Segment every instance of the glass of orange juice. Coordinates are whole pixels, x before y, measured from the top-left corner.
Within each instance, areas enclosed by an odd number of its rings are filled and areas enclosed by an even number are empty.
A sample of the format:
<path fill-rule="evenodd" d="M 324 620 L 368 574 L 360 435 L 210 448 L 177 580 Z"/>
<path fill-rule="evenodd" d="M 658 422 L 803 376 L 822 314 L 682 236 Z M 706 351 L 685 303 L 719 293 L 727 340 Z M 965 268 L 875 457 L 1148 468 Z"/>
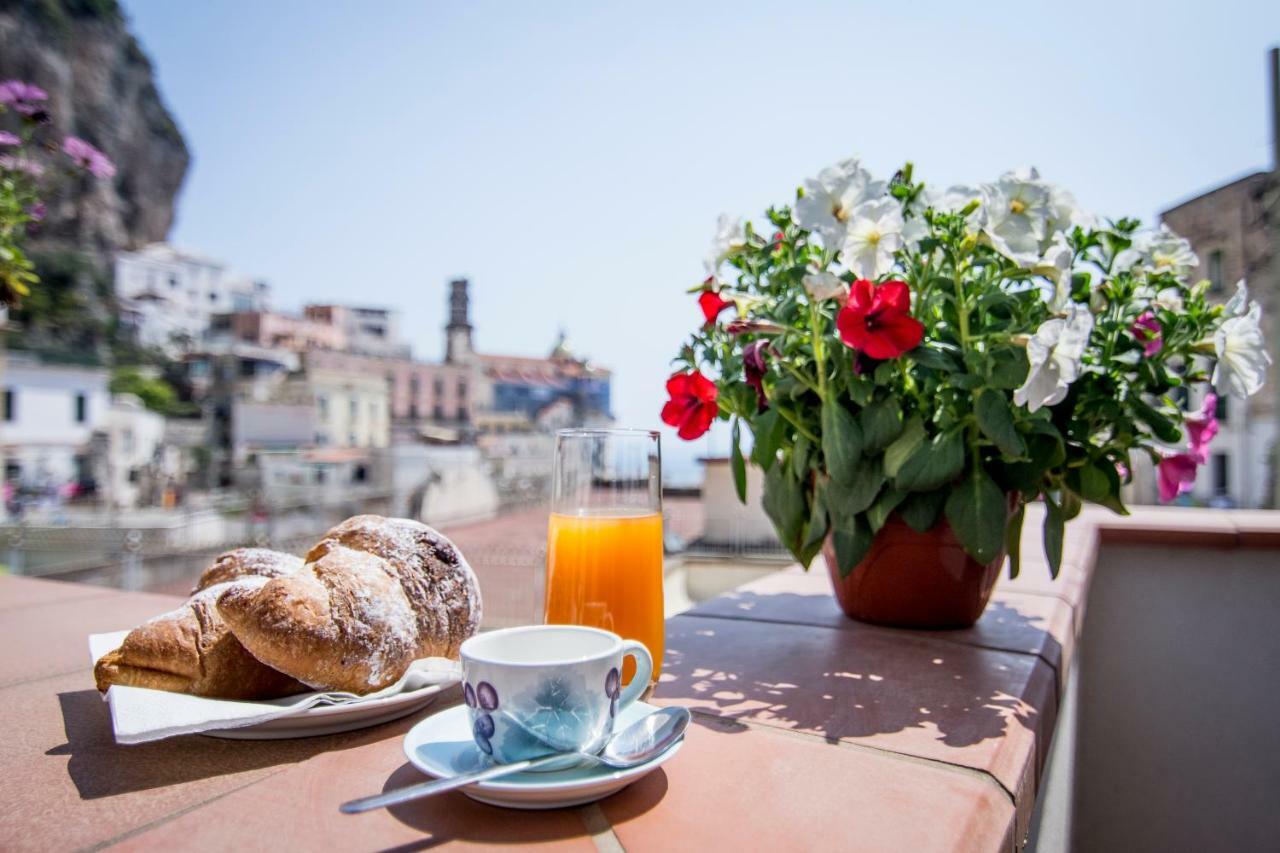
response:
<path fill-rule="evenodd" d="M 662 528 L 660 435 L 650 430 L 574 429 L 558 431 L 556 438 L 548 535 L 545 621 L 550 624 L 572 624 L 603 628 L 645 644 L 654 662 L 653 681 L 657 680 L 664 652 L 663 537 Z M 629 657 L 624 666 L 623 683 L 630 683 L 636 665 Z"/>

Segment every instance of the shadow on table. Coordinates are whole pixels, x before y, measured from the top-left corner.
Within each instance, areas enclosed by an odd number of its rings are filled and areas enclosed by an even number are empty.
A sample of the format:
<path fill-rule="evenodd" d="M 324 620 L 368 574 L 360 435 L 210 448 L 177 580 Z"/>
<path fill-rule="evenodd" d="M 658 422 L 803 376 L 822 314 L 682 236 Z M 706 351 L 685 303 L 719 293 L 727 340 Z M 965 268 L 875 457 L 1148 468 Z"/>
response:
<path fill-rule="evenodd" d="M 286 740 L 245 742 L 190 735 L 136 745 L 116 745 L 112 734 L 109 709 L 96 690 L 84 690 L 58 694 L 67 742 L 45 752 L 52 756 L 70 756 L 67 770 L 82 799 L 94 799 L 299 762 L 314 755 L 387 735 L 382 725 L 362 732 Z"/>
<path fill-rule="evenodd" d="M 607 829 L 608 824 L 596 804 L 562 809 L 536 810 L 509 809 L 476 802 L 460 792 L 451 792 L 439 796 L 395 806 L 387 810 L 400 822 L 429 836 L 391 849 L 397 853 L 430 849 L 440 845 L 459 841 L 489 846 L 528 845 L 582 837 L 584 832 L 591 834 Z M 627 799 L 626 819 L 647 812 L 665 796 L 668 785 L 664 770 L 657 769 L 627 789 L 633 793 Z M 391 775 L 384 786 L 384 792 L 421 782 L 424 778 L 420 771 L 406 762 Z"/>
<path fill-rule="evenodd" d="M 1011 724 L 1034 730 L 1040 713 L 1054 714 L 1056 683 L 1052 668 L 1032 654 L 991 648 L 988 641 L 1044 637 L 1044 627 L 1007 604 L 993 600 L 979 627 L 962 631 L 909 631 L 874 627 L 825 616 L 835 606 L 829 596 L 788 593 L 762 594 L 739 591 L 730 595 L 742 618 L 692 614 L 669 621 L 666 656 L 657 699 L 686 705 L 705 721 L 708 713 L 724 719 L 747 719 L 819 734 L 830 742 L 932 727 L 935 739 L 951 747 L 964 747 L 1004 735 Z M 719 731 L 743 730 L 743 726 L 717 725 Z M 1003 648 L 1021 648 L 1016 642 Z"/>

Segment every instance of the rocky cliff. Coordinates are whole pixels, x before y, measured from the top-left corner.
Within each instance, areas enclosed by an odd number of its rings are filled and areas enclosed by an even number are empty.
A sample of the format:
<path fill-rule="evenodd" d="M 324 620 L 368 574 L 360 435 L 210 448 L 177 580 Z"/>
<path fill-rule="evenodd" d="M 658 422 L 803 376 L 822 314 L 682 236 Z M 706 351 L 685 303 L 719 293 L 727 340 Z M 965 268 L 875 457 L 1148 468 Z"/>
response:
<path fill-rule="evenodd" d="M 118 165 L 115 177 L 108 180 L 83 180 L 65 187 L 32 247 L 36 252 L 73 249 L 91 256 L 95 266 L 105 270 L 113 251 L 164 239 L 173 221 L 176 199 L 191 158 L 183 138 L 157 90 L 150 61 L 127 29 L 125 17 L 116 0 L 0 0 L 0 79 L 21 79 L 48 90 L 54 130 L 61 134 L 72 134 L 85 138 L 107 154 Z"/>

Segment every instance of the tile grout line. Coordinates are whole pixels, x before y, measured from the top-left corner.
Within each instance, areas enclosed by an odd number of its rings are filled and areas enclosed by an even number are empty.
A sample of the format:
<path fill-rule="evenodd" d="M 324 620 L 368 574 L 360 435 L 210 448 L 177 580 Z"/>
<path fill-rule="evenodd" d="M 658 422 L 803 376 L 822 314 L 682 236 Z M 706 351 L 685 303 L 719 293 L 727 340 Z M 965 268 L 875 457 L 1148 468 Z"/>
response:
<path fill-rule="evenodd" d="M 600 807 L 598 801 L 584 805 L 576 810 L 588 834 L 600 853 L 624 853 L 625 849 L 617 837 L 609 820 Z"/>
<path fill-rule="evenodd" d="M 206 800 L 188 805 L 169 814 L 160 817 L 110 838 L 99 841 L 80 849 L 86 853 L 101 850 L 138 836 L 235 793 L 267 780 L 295 765 L 285 765 L 266 775 L 222 792 Z"/>
<path fill-rule="evenodd" d="M 941 759 L 915 755 L 884 747 L 847 741 L 838 738 L 833 741 L 821 735 L 773 726 L 748 719 L 732 717 L 725 717 L 690 708 L 691 712 L 703 718 L 715 721 L 726 728 L 730 723 L 745 726 L 755 731 L 800 739 L 810 742 L 816 741 L 829 745 L 869 753 L 945 771 L 982 779 L 986 784 L 994 784 L 1009 800 L 1016 810 L 1016 798 L 1002 782 L 989 771 Z"/>

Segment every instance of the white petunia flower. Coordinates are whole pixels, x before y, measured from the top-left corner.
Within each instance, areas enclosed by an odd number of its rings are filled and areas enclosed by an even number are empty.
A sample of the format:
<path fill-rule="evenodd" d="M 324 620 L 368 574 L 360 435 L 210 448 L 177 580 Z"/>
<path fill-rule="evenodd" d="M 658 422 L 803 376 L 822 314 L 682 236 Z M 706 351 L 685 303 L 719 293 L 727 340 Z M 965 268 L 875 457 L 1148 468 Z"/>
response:
<path fill-rule="evenodd" d="M 745 233 L 741 217 L 734 219 L 725 214 L 721 214 L 717 220 L 716 234 L 713 238 L 710 252 L 703 265 L 709 276 L 716 276 L 720 266 L 731 253 L 745 245 L 746 241 Z"/>
<path fill-rule="evenodd" d="M 1131 246 L 1117 255 L 1113 267 L 1117 271 L 1140 269 L 1152 273 L 1171 273 L 1180 278 L 1185 277 L 1199 262 L 1188 241 L 1177 235 L 1164 224 L 1158 230 L 1141 232 L 1135 235 Z"/>
<path fill-rule="evenodd" d="M 1076 303 L 1068 305 L 1066 318 L 1053 318 L 1042 324 L 1027 344 L 1027 354 L 1030 365 L 1026 381 L 1014 393 L 1013 398 L 1016 405 L 1025 405 L 1031 413 L 1042 407 L 1055 405 L 1064 399 L 1072 382 L 1080 375 L 1082 358 L 1093 327 L 1093 317 L 1086 306 Z"/>
<path fill-rule="evenodd" d="M 1260 326 L 1261 309 L 1257 302 L 1249 304 L 1248 313 L 1232 316 L 1226 320 L 1215 333 L 1214 344 L 1218 360 L 1212 378 L 1215 389 L 1220 393 L 1238 397 L 1251 396 L 1262 387 L 1271 358 L 1266 349 Z"/>
<path fill-rule="evenodd" d="M 845 266 L 859 278 L 872 279 L 891 269 L 895 252 L 902 248 L 907 236 L 915 233 L 904 220 L 900 204 L 894 198 L 883 198 L 878 200 L 865 202 L 853 210 L 841 252 L 841 259 Z"/>
<path fill-rule="evenodd" d="M 1074 251 L 1062 232 L 1057 232 L 1040 261 L 1032 268 L 1033 272 L 1050 280 L 1054 285 L 1054 289 L 1048 300 L 1051 308 L 1056 313 L 1065 310 L 1070 299 L 1070 293 L 1072 285 L 1071 264 L 1074 258 Z"/>
<path fill-rule="evenodd" d="M 1175 313 L 1181 313 L 1184 309 L 1184 300 L 1178 288 L 1174 287 L 1169 287 L 1161 290 L 1157 293 L 1153 302 L 1155 306 L 1160 307 Z"/>
<path fill-rule="evenodd" d="M 803 285 L 806 291 L 813 300 L 820 301 L 838 297 L 842 298 L 847 292 L 847 288 L 844 282 L 837 276 L 829 271 L 821 271 L 813 270 L 805 274 L 802 280 Z"/>
<path fill-rule="evenodd" d="M 803 184 L 803 195 L 797 199 L 792 212 L 792 219 L 800 227 L 820 235 L 826 248 L 833 251 L 839 248 L 843 242 L 847 225 L 854 209 L 862 203 L 884 196 L 887 182 L 872 179 L 870 174 L 857 159 L 848 159 L 821 171 L 816 179 L 806 179 Z"/>
<path fill-rule="evenodd" d="M 1250 307 L 1250 303 L 1248 297 L 1248 289 L 1245 279 L 1240 279 L 1237 284 L 1235 293 L 1224 306 L 1224 316 L 1231 317 L 1241 316 L 1247 313 Z"/>
<path fill-rule="evenodd" d="M 983 196 L 981 189 L 966 185 L 954 185 L 943 191 L 933 190 L 927 187 L 923 194 L 926 199 L 927 205 L 938 211 L 949 213 L 957 213 L 976 200 L 981 203 Z M 976 211 L 970 215 L 975 216 Z"/>
<path fill-rule="evenodd" d="M 1034 169 L 1009 172 L 1001 176 L 995 183 L 982 185 L 985 220 L 982 230 L 994 248 L 1025 268 L 1033 267 L 1040 260 L 1042 245 L 1049 237 L 1049 221 L 1052 213 L 1050 188 L 1039 177 Z"/>

